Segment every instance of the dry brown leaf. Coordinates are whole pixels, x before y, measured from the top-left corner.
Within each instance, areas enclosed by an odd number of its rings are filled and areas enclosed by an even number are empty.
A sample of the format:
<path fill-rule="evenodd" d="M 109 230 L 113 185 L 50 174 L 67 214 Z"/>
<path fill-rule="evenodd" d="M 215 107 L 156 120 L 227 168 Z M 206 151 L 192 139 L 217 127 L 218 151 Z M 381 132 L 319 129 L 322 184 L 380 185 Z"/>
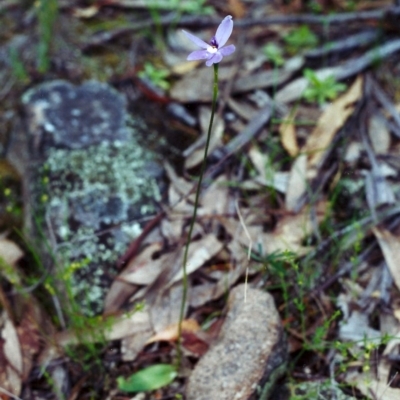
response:
<path fill-rule="evenodd" d="M 179 62 L 179 63 L 172 66 L 171 70 L 171 74 L 180 76 L 186 74 L 193 70 L 195 70 L 200 63 L 201 65 L 201 61 L 186 61 L 186 60 L 183 62 Z"/>
<path fill-rule="evenodd" d="M 247 250 L 242 250 L 244 249 L 239 247 L 242 246 L 247 249 L 249 245 L 249 240 L 248 236 L 246 232 L 243 228 L 240 222 L 235 218 L 223 218 L 221 220 L 226 230 L 233 239 L 232 239 L 231 243 L 234 243 L 234 247 L 230 248 L 229 244 L 228 246 L 229 250 L 233 253 L 236 260 L 242 260 L 242 254 L 245 254 L 247 259 Z M 257 244 L 261 244 L 262 237 L 264 233 L 262 225 L 257 222 L 250 223 L 251 217 L 255 214 L 248 211 L 249 210 L 241 206 L 241 211 L 246 229 L 250 236 L 254 248 Z"/>
<path fill-rule="evenodd" d="M 44 329 L 44 316 L 39 316 L 42 312 L 41 308 L 36 303 L 36 301 L 26 302 L 26 306 L 24 314 L 20 324 L 17 328 L 17 332 L 21 349 L 23 364 L 23 373 L 22 378 L 23 380 L 27 379 L 31 370 L 33 363 L 33 359 L 38 353 L 41 347 L 42 340 L 39 329 L 39 323 L 41 323 L 40 329 Z M 40 322 L 35 319 L 38 317 L 40 318 Z M 51 333 L 47 331 L 46 334 Z"/>
<path fill-rule="evenodd" d="M 369 325 L 368 315 L 364 313 L 354 310 L 351 314 L 349 318 L 342 322 L 339 329 L 339 337 L 341 340 L 354 342 L 361 346 L 365 344 L 364 340 L 369 341 L 373 341 L 377 342 L 381 339 L 382 335 L 380 331 L 372 328 Z"/>
<path fill-rule="evenodd" d="M 306 191 L 307 187 L 307 181 L 306 177 L 307 169 L 307 155 L 301 153 L 294 162 L 291 169 L 289 177 L 288 186 L 286 192 L 285 203 L 287 211 L 293 211 L 297 206 L 300 199 Z"/>
<path fill-rule="evenodd" d="M 381 357 L 379 357 L 379 362 L 377 368 L 377 377 L 379 381 L 386 382 L 390 382 L 390 374 L 392 367 L 393 362 L 390 360 L 389 356 L 393 354 L 397 355 L 399 350 L 400 340 L 399 335 L 400 331 L 398 329 L 395 331 L 393 331 L 394 338 L 389 340 L 387 344 Z"/>
<path fill-rule="evenodd" d="M 274 252 L 282 252 L 288 250 L 296 252 L 300 255 L 305 255 L 312 247 L 301 246 L 304 238 L 312 233 L 314 226 L 311 219 L 310 211 L 310 207 L 304 207 L 298 214 L 292 215 L 287 215 L 280 219 L 272 232 L 265 233 L 261 222 L 249 223 L 252 213 L 249 217 L 247 212 L 242 211 L 246 228 L 252 240 L 253 248 L 260 244 L 263 248 L 265 253 L 270 254 Z M 220 219 L 229 233 L 239 244 L 247 249 L 249 245 L 249 240 L 247 236 L 237 220 L 230 218 Z M 322 200 L 313 207 L 316 207 L 316 222 L 321 222 L 325 215 L 328 203 Z M 236 254 L 245 254 L 246 250 L 240 249 Z"/>
<path fill-rule="evenodd" d="M 104 331 L 104 336 L 107 341 L 119 340 L 131 335 L 144 332 L 151 329 L 150 314 L 148 309 L 145 305 L 144 309 L 129 312 L 119 316 L 113 316 L 105 317 L 104 321 L 104 326 L 107 327 Z M 102 340 L 102 336 L 98 335 L 93 335 L 88 328 L 86 337 L 84 332 L 79 332 L 79 338 L 75 331 L 63 331 L 56 334 L 55 339 L 56 344 L 62 347 L 78 344 L 82 339 L 83 336 L 87 343 L 94 343 L 97 341 Z"/>
<path fill-rule="evenodd" d="M 3 312 L 2 317 L 4 323 L 1 330 L 0 344 L 2 344 L 0 347 L 0 387 L 6 390 L 16 396 L 20 394 L 22 385 L 23 365 L 23 361 L 20 344 L 17 331 L 11 320 L 6 313 Z"/>
<path fill-rule="evenodd" d="M 287 172 L 275 171 L 271 168 L 271 163 L 270 163 L 268 155 L 260 152 L 256 147 L 252 147 L 248 154 L 254 166 L 259 174 L 260 175 L 253 180 L 263 185 L 272 187 L 281 192 L 285 193 L 287 186 L 289 176 Z"/>
<path fill-rule="evenodd" d="M 128 298 L 134 294 L 138 290 L 137 286 L 118 280 L 114 280 L 108 292 L 104 301 L 104 309 L 103 314 L 106 315 L 112 314 L 119 310 L 122 305 L 126 302 Z"/>
<path fill-rule="evenodd" d="M 371 143 L 375 153 L 378 154 L 385 154 L 389 151 L 391 140 L 390 132 L 389 132 L 386 121 L 382 116 L 378 115 L 372 115 L 369 121 L 368 132 Z"/>
<path fill-rule="evenodd" d="M 157 296 L 154 302 L 152 302 L 150 312 L 152 326 L 155 332 L 159 333 L 164 330 L 169 326 L 178 323 L 180 316 L 180 309 L 182 301 L 183 287 L 181 282 L 177 282 L 168 287 L 162 286 L 158 291 Z M 186 302 L 184 313 L 185 315 L 188 306 Z M 188 290 L 190 291 L 190 286 Z"/>
<path fill-rule="evenodd" d="M 400 397 L 400 389 L 391 388 L 387 383 L 383 381 L 379 381 L 371 374 L 362 374 L 354 372 L 346 374 L 345 379 L 348 384 L 353 385 L 365 396 L 372 399 L 387 400 L 398 400 Z"/>
<path fill-rule="evenodd" d="M 215 235 L 210 234 L 197 241 L 191 242 L 189 250 L 187 266 L 187 273 L 188 275 L 195 271 L 202 266 L 213 257 L 221 251 L 223 247 L 223 243 L 221 243 Z M 181 267 L 178 272 L 173 278 L 170 283 L 178 282 L 183 276 L 183 272 Z"/>
<path fill-rule="evenodd" d="M 175 341 L 178 339 L 179 327 L 179 323 L 177 324 L 173 324 L 168 326 L 163 330 L 147 340 L 146 344 L 153 343 L 159 341 Z M 182 332 L 196 332 L 200 330 L 200 327 L 197 321 L 193 319 L 187 319 L 182 321 Z"/>
<path fill-rule="evenodd" d="M 216 283 L 205 283 L 200 285 L 192 286 L 189 292 L 189 303 L 191 306 L 196 308 L 201 306 L 208 302 L 215 300 L 224 295 L 229 288 L 231 288 L 244 273 L 248 265 L 246 245 L 248 246 L 249 242 L 245 234 L 240 239 L 234 237 L 232 241 L 226 246 L 229 251 L 229 257 L 232 261 L 229 265 L 229 270 L 225 273 L 221 273 Z M 237 221 L 236 222 L 240 230 L 237 234 L 243 233 L 243 229 Z M 233 224 L 228 224 L 232 228 Z M 230 217 L 229 219 L 233 221 Z"/>
<path fill-rule="evenodd" d="M 323 159 L 325 153 L 339 129 L 342 127 L 354 110 L 354 103 L 358 101 L 362 95 L 363 79 L 360 75 L 350 88 L 341 96 L 336 100 L 324 111 L 319 120 L 317 125 L 308 138 L 306 143 L 301 151 L 309 154 L 309 168 L 316 168 Z"/>
<path fill-rule="evenodd" d="M 146 342 L 154 333 L 151 324 L 149 309 L 145 305 L 144 309 L 127 313 L 117 317 L 111 316 L 108 321 L 105 321 L 105 326 L 111 326 L 104 330 L 105 339 L 109 341 L 121 340 L 121 355 L 123 361 L 133 361 L 146 344 Z M 83 331 L 78 337 L 75 331 L 65 331 L 55 335 L 55 341 L 58 347 L 52 346 L 49 347 L 41 354 L 42 364 L 48 362 L 53 359 L 59 357 L 58 346 L 64 347 L 78 344 L 82 339 Z M 102 340 L 100 335 L 94 335 L 89 332 L 84 338 L 86 343 L 94 343 L 98 340 Z"/>
<path fill-rule="evenodd" d="M 400 238 L 394 235 L 389 231 L 383 228 L 375 227 L 372 229 L 374 234 L 377 239 L 393 279 L 398 289 L 400 289 L 400 266 L 399 262 L 400 258 Z"/>
<path fill-rule="evenodd" d="M 186 196 L 193 188 L 193 184 L 189 182 L 183 178 L 178 176 L 175 171 L 173 167 L 167 162 L 163 162 L 163 166 L 167 174 L 168 178 L 170 182 L 170 188 L 173 187 L 178 194 L 184 196 Z M 170 199 L 170 205 L 171 203 L 172 205 L 171 201 L 174 199 Z"/>
<path fill-rule="evenodd" d="M 199 307 L 212 300 L 216 298 L 215 294 L 218 288 L 216 283 L 205 283 L 200 285 L 192 286 L 188 294 L 189 296 L 189 302 L 190 306 L 195 308 Z"/>
<path fill-rule="evenodd" d="M 246 12 L 245 7 L 242 0 L 228 0 L 228 7 L 230 14 L 231 14 L 236 18 L 242 18 L 245 14 Z"/>
<path fill-rule="evenodd" d="M 145 248 L 135 257 L 129 262 L 117 279 L 136 285 L 148 285 L 154 282 L 155 280 L 162 271 L 163 267 L 163 260 L 161 256 L 157 259 L 153 259 L 154 254 L 158 252 L 162 249 L 162 243 L 153 243 Z"/>
<path fill-rule="evenodd" d="M 224 214 L 228 212 L 228 207 L 230 196 L 230 192 L 227 184 L 226 183 L 228 180 L 227 176 L 223 175 L 213 181 L 211 185 L 207 188 L 206 192 L 202 196 L 202 208 L 198 210 L 198 215 L 201 216 L 220 215 Z"/>
<path fill-rule="evenodd" d="M 298 255 L 303 255 L 310 251 L 310 247 L 306 247 L 301 244 L 304 238 L 312 233 L 313 229 L 313 225 L 311 219 L 309 207 L 304 207 L 298 214 L 286 216 L 279 220 L 273 232 L 265 234 L 263 238 L 264 251 L 268 254 L 289 250 L 294 252 Z M 316 209 L 317 222 L 321 222 L 325 215 L 327 207 L 327 201 L 320 201 L 315 205 Z"/>
<path fill-rule="evenodd" d="M 0 273 L 10 282 L 16 284 L 21 282 L 19 274 L 14 268 L 17 262 L 22 258 L 24 254 L 22 250 L 12 241 L 5 238 L 0 238 Z"/>
<path fill-rule="evenodd" d="M 134 258 L 130 261 L 126 267 L 113 282 L 108 292 L 105 300 L 104 313 L 106 315 L 116 312 L 129 298 L 138 291 L 138 286 L 143 285 L 147 286 L 153 284 L 162 272 L 166 270 L 166 266 L 170 263 L 170 254 L 165 254 L 157 258 L 153 259 L 155 253 L 161 250 L 162 244 L 157 242 L 146 247 Z"/>
<path fill-rule="evenodd" d="M 291 115 L 284 118 L 284 122 L 280 123 L 279 131 L 282 144 L 285 150 L 293 157 L 297 156 L 299 149 L 297 141 L 295 124 L 294 123 L 295 115 Z"/>
<path fill-rule="evenodd" d="M 199 357 L 200 357 L 206 353 L 209 347 L 208 340 L 204 340 L 204 336 L 210 336 L 205 334 L 201 331 L 197 332 L 183 331 L 182 334 L 182 341 L 183 347 L 193 355 Z"/>
<path fill-rule="evenodd" d="M 73 16 L 77 18 L 83 18 L 81 19 L 91 18 L 98 14 L 99 10 L 99 6 L 97 5 L 93 5 L 85 8 L 74 8 L 73 11 Z"/>

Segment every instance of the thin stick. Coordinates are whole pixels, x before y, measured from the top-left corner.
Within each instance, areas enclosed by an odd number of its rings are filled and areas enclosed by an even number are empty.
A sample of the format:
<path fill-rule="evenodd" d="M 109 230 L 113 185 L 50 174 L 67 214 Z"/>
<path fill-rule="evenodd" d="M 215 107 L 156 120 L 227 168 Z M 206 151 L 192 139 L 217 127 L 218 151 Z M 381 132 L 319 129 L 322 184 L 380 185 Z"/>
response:
<path fill-rule="evenodd" d="M 249 245 L 247 259 L 249 263 L 249 261 L 251 256 L 252 246 L 252 240 L 249 232 L 246 226 L 239 207 L 238 201 L 236 198 L 235 202 L 235 206 L 241 225 L 243 228 L 246 235 L 249 240 Z M 245 282 L 245 287 L 244 300 L 246 303 L 247 297 L 247 293 L 248 273 L 248 264 L 246 267 Z"/>

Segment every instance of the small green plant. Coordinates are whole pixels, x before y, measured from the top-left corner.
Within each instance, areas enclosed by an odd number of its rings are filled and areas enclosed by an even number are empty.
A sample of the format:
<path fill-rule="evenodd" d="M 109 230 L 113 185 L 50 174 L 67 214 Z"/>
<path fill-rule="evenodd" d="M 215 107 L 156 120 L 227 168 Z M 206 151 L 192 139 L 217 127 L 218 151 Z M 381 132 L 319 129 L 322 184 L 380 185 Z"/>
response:
<path fill-rule="evenodd" d="M 309 10 L 314 13 L 322 13 L 323 11 L 323 9 L 322 5 L 318 2 L 314 0 L 315 1 L 311 1 L 308 5 Z"/>
<path fill-rule="evenodd" d="M 316 102 L 320 105 L 324 104 L 328 100 L 332 100 L 336 98 L 338 94 L 346 89 L 346 85 L 342 83 L 338 83 L 332 75 L 324 79 L 319 79 L 315 72 L 309 69 L 305 69 L 304 74 L 305 78 L 310 82 L 308 88 L 304 91 L 303 96 L 308 102 Z"/>
<path fill-rule="evenodd" d="M 318 40 L 317 36 L 313 33 L 307 25 L 303 25 L 298 28 L 293 30 L 283 37 L 287 47 L 287 50 L 291 53 L 296 53 L 305 49 L 314 47 L 318 44 Z"/>
<path fill-rule="evenodd" d="M 83 313 L 82 306 L 73 294 L 73 285 L 72 276 L 75 271 L 84 267 L 89 260 L 85 259 L 80 262 L 75 262 L 68 265 L 63 265 L 54 253 L 37 220 L 36 221 L 36 226 L 38 230 L 38 240 L 42 241 L 52 260 L 53 268 L 51 274 L 42 262 L 42 258 L 37 249 L 42 247 L 35 243 L 34 245 L 24 240 L 36 268 L 35 272 L 41 275 L 34 277 L 26 277 L 26 281 L 31 286 L 39 289 L 38 296 L 46 305 L 52 302 L 54 306 L 53 321 L 55 325 L 64 329 L 67 328 L 74 333 L 76 340 L 73 345 L 70 345 L 65 348 L 66 353 L 73 359 L 81 365 L 84 370 L 88 368 L 88 364 L 94 360 L 99 365 L 101 365 L 100 356 L 102 349 L 106 344 L 105 332 L 110 329 L 113 322 L 112 319 L 103 320 L 101 316 L 90 317 Z M 77 345 L 84 349 L 83 352 L 76 348 Z"/>
<path fill-rule="evenodd" d="M 53 35 L 53 29 L 55 21 L 57 17 L 58 11 L 58 0 L 39 0 L 37 3 L 37 15 L 39 26 L 39 42 L 37 51 L 38 59 L 38 72 L 44 73 L 48 70 L 50 63 L 49 53 L 52 39 Z"/>
<path fill-rule="evenodd" d="M 25 84 L 29 82 L 29 74 L 28 74 L 24 65 L 19 55 L 17 48 L 11 46 L 10 51 L 10 58 L 12 73 L 18 81 L 24 84 Z"/>
<path fill-rule="evenodd" d="M 170 84 L 166 79 L 169 75 L 169 71 L 166 69 L 155 67 L 152 63 L 146 62 L 142 71 L 139 72 L 138 75 L 140 78 L 149 79 L 154 85 L 163 89 L 164 90 L 169 90 Z"/>
<path fill-rule="evenodd" d="M 266 56 L 269 62 L 270 61 L 275 67 L 279 67 L 284 64 L 283 51 L 281 47 L 273 43 L 268 43 L 267 45 L 263 47 L 262 51 Z"/>
<path fill-rule="evenodd" d="M 122 376 L 117 378 L 118 386 L 121 391 L 131 393 L 152 391 L 167 385 L 173 381 L 177 375 L 177 372 L 174 366 L 167 364 L 157 364 L 138 371 L 125 380 Z"/>

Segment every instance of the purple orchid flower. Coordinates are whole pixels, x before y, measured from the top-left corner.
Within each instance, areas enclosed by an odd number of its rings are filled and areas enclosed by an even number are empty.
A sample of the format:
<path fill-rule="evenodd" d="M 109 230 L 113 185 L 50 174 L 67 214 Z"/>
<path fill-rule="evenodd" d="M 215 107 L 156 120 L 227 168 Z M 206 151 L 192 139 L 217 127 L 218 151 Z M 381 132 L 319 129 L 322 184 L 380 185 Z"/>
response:
<path fill-rule="evenodd" d="M 231 54 L 235 51 L 235 45 L 224 46 L 231 35 L 233 28 L 232 16 L 229 15 L 223 19 L 217 29 L 215 36 L 212 37 L 209 44 L 197 37 L 183 30 L 184 33 L 190 40 L 203 49 L 194 51 L 187 56 L 187 60 L 207 60 L 205 65 L 209 66 L 220 62 L 224 56 L 227 56 Z"/>

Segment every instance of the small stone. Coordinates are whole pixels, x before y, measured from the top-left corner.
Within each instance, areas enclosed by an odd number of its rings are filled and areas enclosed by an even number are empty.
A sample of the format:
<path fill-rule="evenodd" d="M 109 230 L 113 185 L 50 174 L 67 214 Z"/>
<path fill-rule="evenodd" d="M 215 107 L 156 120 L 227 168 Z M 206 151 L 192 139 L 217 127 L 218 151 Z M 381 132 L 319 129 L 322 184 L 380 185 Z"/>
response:
<path fill-rule="evenodd" d="M 199 361 L 189 379 L 186 390 L 187 400 L 244 400 L 267 399 L 267 395 L 277 379 L 285 373 L 287 354 L 287 344 L 280 318 L 271 295 L 266 292 L 248 287 L 245 300 L 245 285 L 239 285 L 231 291 L 228 302 L 228 312 L 218 340 L 211 346 L 209 350 Z"/>

